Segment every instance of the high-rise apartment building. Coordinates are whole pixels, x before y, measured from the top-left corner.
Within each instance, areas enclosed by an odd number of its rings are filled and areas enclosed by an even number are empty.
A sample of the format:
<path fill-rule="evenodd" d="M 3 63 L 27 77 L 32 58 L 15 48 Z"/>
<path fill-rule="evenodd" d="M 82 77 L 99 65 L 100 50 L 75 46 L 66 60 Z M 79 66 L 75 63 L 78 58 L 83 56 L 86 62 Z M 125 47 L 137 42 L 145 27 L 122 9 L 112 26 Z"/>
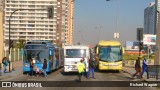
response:
<path fill-rule="evenodd" d="M 74 9 L 67 6 L 72 6 L 74 5 L 69 5 L 70 3 L 68 2 L 72 2 L 72 4 L 73 4 L 72 0 L 5 0 L 5 15 L 4 20 L 5 18 L 4 27 L 4 36 L 5 42 L 7 45 L 9 38 L 9 18 L 12 12 L 13 12 L 18 9 L 12 16 L 10 20 L 11 20 L 11 25 L 10 23 L 11 28 L 10 29 L 11 39 L 14 40 L 24 39 L 25 40 L 47 40 L 52 41 L 55 43 L 59 43 L 72 44 L 72 34 L 69 34 L 70 32 L 72 33 L 73 27 L 72 18 L 73 20 L 73 15 L 70 14 L 70 9 Z M 48 18 L 48 13 L 47 8 L 49 7 L 52 6 L 54 7 L 53 18 Z M 23 9 L 25 10 L 20 10 L 21 9 Z"/>
<path fill-rule="evenodd" d="M 58 0 L 57 7 L 57 11 L 60 13 L 57 13 L 57 18 L 58 16 L 57 21 L 57 33 L 58 31 L 57 35 L 58 37 L 57 41 L 60 42 L 64 42 L 62 43 L 71 45 L 73 42 L 73 16 L 74 4 L 74 0 Z"/>
<path fill-rule="evenodd" d="M 150 7 L 145 8 L 144 13 L 144 34 L 155 34 L 156 32 L 155 23 L 156 25 L 155 19 L 156 13 L 155 15 L 155 10 L 156 6 L 155 8 L 155 3 L 151 2 L 149 6 Z"/>
<path fill-rule="evenodd" d="M 156 4 L 153 2 L 150 3 L 149 7 L 145 8 L 144 13 L 144 34 L 156 34 L 157 30 L 156 32 L 157 28 L 158 16 L 158 12 L 160 12 L 160 0 L 155 0 Z"/>
<path fill-rule="evenodd" d="M 74 0 L 69 0 L 68 5 L 69 5 L 68 8 L 68 21 L 67 19 L 68 23 L 68 30 L 67 35 L 68 33 L 67 37 L 68 35 L 68 44 L 72 44 L 73 42 L 73 18 L 74 20 L 73 16 L 74 4 Z"/>
<path fill-rule="evenodd" d="M 15 12 L 12 16 L 10 20 L 11 20 L 11 27 L 10 31 L 12 41 L 13 40 L 17 40 L 21 39 L 28 40 L 56 40 L 56 4 L 56 0 L 5 0 L 5 20 L 4 33 L 5 39 L 8 43 L 9 33 L 9 18 L 12 12 L 13 12 L 18 9 L 25 9 L 23 10 L 19 10 Z M 54 8 L 54 17 L 52 18 L 48 18 L 47 15 L 48 15 L 47 8 L 51 6 L 55 7 Z"/>

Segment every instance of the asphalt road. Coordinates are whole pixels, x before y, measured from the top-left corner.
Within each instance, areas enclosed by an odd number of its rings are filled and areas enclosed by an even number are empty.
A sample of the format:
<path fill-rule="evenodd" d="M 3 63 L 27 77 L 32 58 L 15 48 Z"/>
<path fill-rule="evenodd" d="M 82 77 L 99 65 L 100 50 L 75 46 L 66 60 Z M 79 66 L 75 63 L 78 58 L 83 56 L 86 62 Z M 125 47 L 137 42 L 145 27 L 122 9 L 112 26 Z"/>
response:
<path fill-rule="evenodd" d="M 47 77 L 44 78 L 42 75 L 38 76 L 39 77 L 35 76 L 21 75 L 20 75 L 14 78 L 9 79 L 5 79 L 5 81 L 73 81 L 77 79 L 77 73 L 65 73 L 63 72 L 63 68 L 61 68 L 61 69 L 53 71 L 54 72 L 49 73 Z M 129 81 L 134 79 L 130 79 L 130 75 L 127 75 L 129 74 L 122 72 L 124 71 L 121 71 L 118 73 L 114 71 L 95 71 L 95 78 L 97 79 L 91 79 L 93 78 L 87 79 L 84 77 L 82 77 L 82 81 Z"/>
<path fill-rule="evenodd" d="M 136 90 L 143 90 L 141 89 L 150 90 L 157 90 L 160 88 L 150 87 L 114 87 L 115 83 L 116 85 L 118 80 L 119 81 L 135 81 L 135 79 L 131 79 L 129 74 L 125 73 L 126 72 L 120 71 L 119 73 L 112 71 L 105 71 L 95 72 L 95 78 L 97 79 L 91 79 L 93 78 L 87 79 L 83 77 L 81 83 L 77 82 L 76 81 L 77 77 L 77 73 L 65 73 L 63 72 L 63 68 L 60 69 L 55 71 L 54 70 L 51 74 L 50 72 L 46 78 L 45 78 L 41 76 L 35 77 L 37 76 L 34 76 L 20 75 L 14 78 L 10 79 L 6 79 L 5 81 L 56 81 L 52 83 L 49 84 L 55 84 L 55 83 L 60 86 L 55 87 L 51 87 L 33 88 L 3 88 L 3 90 L 17 90 L 21 89 L 26 90 L 46 90 L 50 89 L 55 90 Z M 96 85 L 91 82 L 98 83 L 100 81 L 101 81 L 104 83 L 100 83 L 105 85 L 109 83 L 110 84 L 102 87 L 101 86 L 101 85 L 96 84 Z M 63 87 L 68 85 L 71 84 L 70 86 L 74 85 L 74 84 L 78 86 L 72 87 Z M 103 82 L 103 81 L 111 81 L 111 82 Z M 121 82 L 121 84 L 125 83 L 126 82 Z M 90 85 L 88 86 L 88 88 L 86 84 Z M 115 81 L 117 82 L 113 82 L 112 82 L 113 81 Z M 66 82 L 63 81 L 68 81 Z M 62 83 L 58 83 L 61 82 L 62 82 Z M 61 84 L 63 83 L 63 85 Z M 85 85 L 82 85 L 83 84 Z M 91 85 L 92 84 L 94 85 Z"/>

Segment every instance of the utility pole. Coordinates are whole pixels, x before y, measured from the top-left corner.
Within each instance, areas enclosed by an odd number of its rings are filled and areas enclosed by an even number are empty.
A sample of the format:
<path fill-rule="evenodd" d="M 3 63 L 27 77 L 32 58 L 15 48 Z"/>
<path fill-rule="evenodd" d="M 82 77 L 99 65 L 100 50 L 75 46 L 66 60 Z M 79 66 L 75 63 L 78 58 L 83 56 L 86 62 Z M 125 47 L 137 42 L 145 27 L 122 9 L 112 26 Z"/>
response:
<path fill-rule="evenodd" d="M 119 18 L 119 8 L 118 10 L 119 7 L 118 0 L 116 0 L 116 31 L 114 33 L 114 37 L 116 41 L 119 37 L 118 27 L 119 21 L 118 22 Z M 105 0 L 108 1 L 113 1 L 111 0 Z"/>

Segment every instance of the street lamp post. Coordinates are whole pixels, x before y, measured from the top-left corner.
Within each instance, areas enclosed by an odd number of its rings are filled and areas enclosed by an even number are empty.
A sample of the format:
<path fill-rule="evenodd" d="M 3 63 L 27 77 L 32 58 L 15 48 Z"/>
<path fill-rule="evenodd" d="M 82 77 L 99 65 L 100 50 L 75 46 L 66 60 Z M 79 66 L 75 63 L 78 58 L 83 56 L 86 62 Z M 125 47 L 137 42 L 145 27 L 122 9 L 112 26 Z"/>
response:
<path fill-rule="evenodd" d="M 12 15 L 17 11 L 22 9 L 17 9 L 15 10 L 11 13 L 11 14 L 9 18 L 9 60 L 11 60 L 10 50 L 11 46 L 11 44 L 10 41 L 11 43 L 10 36 L 10 29 L 11 25 L 10 27 L 11 22 L 10 22 Z M 10 67 L 10 62 L 9 65 L 9 72 L 11 72 Z"/>
<path fill-rule="evenodd" d="M 116 0 L 116 32 L 114 34 L 114 38 L 117 40 L 119 38 L 118 27 L 118 23 L 119 15 L 119 11 L 118 6 L 119 8 L 118 1 L 119 0 Z M 108 1 L 112 1 L 110 0 L 105 0 Z"/>
<path fill-rule="evenodd" d="M 11 59 L 10 50 L 11 46 L 10 41 L 11 43 L 10 36 L 10 26 L 11 28 L 10 24 L 12 24 L 10 22 L 12 15 L 17 11 L 21 9 L 17 9 L 15 10 L 11 13 L 11 14 L 9 18 L 9 61 Z"/>

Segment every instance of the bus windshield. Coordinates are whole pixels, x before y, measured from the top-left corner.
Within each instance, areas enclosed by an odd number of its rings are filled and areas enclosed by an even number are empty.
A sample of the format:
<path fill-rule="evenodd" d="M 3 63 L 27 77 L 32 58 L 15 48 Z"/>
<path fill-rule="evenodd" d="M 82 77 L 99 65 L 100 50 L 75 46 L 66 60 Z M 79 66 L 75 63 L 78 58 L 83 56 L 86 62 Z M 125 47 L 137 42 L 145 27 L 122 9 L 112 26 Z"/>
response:
<path fill-rule="evenodd" d="M 44 44 L 40 45 L 27 45 L 23 48 L 26 49 L 36 49 L 40 50 L 43 49 L 47 49 L 46 45 L 42 45 Z"/>
<path fill-rule="evenodd" d="M 86 57 L 86 50 L 84 49 L 67 49 L 66 52 L 66 58 L 77 58 Z"/>
<path fill-rule="evenodd" d="M 99 47 L 99 56 L 100 60 L 107 61 L 108 62 L 112 62 L 121 61 L 122 59 L 122 51 L 120 47 L 121 46 L 107 46 L 103 47 Z"/>
<path fill-rule="evenodd" d="M 45 58 L 46 59 L 48 60 L 49 55 L 47 50 L 24 50 L 24 60 L 23 58 L 24 62 L 28 63 L 26 62 L 30 62 L 30 60 L 31 58 L 37 61 L 35 62 L 37 63 L 43 63 Z"/>

